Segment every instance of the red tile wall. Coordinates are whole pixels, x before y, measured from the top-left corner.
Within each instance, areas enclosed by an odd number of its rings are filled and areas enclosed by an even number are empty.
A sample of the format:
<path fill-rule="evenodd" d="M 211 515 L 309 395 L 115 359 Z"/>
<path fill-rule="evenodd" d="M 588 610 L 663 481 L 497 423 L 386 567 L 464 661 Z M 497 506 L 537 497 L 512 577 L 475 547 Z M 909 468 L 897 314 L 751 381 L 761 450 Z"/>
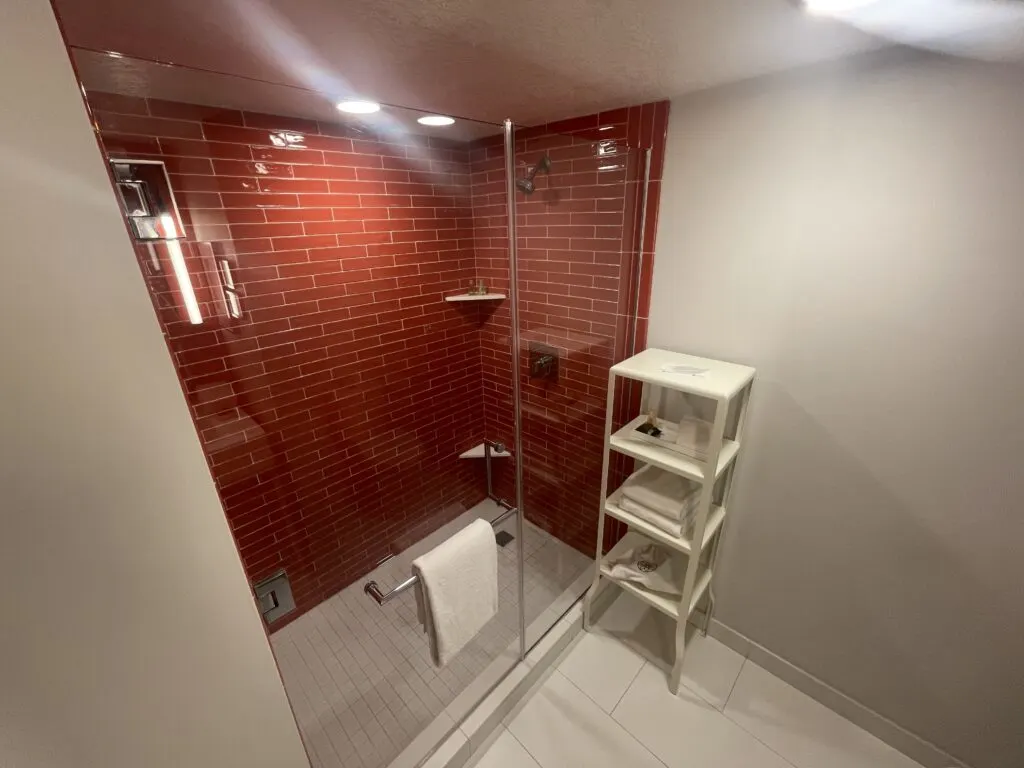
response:
<path fill-rule="evenodd" d="M 518 364 L 523 395 L 524 502 L 527 518 L 583 552 L 593 555 L 597 528 L 608 368 L 628 355 L 634 335 L 637 352 L 645 347 L 654 244 L 668 117 L 668 102 L 657 102 L 517 131 L 515 161 L 520 177 L 546 152 L 552 161 L 551 173 L 536 175 L 533 195 L 516 192 L 521 334 L 524 352 Z M 471 152 L 472 196 L 477 274 L 502 290 L 508 287 L 503 148 L 495 141 L 482 141 Z M 503 304 L 484 318 L 481 341 L 485 430 L 490 438 L 513 440 L 509 309 Z M 528 350 L 530 342 L 541 342 L 559 349 L 561 371 L 557 382 L 529 378 Z M 633 417 L 638 392 L 622 391 L 616 401 L 618 423 Z M 498 471 L 495 484 L 501 493 L 514 497 L 511 463 Z M 639 149 L 650 149 L 651 161 L 646 210 L 641 206 L 645 161 Z M 632 467 L 617 457 L 610 482 L 616 485 Z M 625 532 L 611 520 L 606 536 L 607 547 Z M 642 214 L 644 238 L 640 243 Z"/>
<path fill-rule="evenodd" d="M 389 552 L 398 551 L 485 497 L 480 466 L 456 458 L 484 435 L 479 308 L 446 304 L 442 297 L 468 285 L 476 270 L 468 151 L 465 145 L 408 135 L 374 136 L 344 126 L 185 104 L 94 93 L 88 97 L 103 145 L 110 156 L 164 160 L 188 236 L 183 250 L 204 319 L 199 326 L 187 322 L 166 248 L 138 248 L 141 264 L 249 578 L 253 582 L 286 568 L 301 613 L 366 573 Z M 242 318 L 229 318 L 216 272 L 219 257 L 228 261 L 240 295 Z"/>
<path fill-rule="evenodd" d="M 255 582 L 283 567 L 288 572 L 299 608 L 290 620 L 369 571 L 384 555 L 399 551 L 485 497 L 482 466 L 456 457 L 486 437 L 513 445 L 509 303 L 445 304 L 441 298 L 483 278 L 491 290 L 509 291 L 504 160 L 500 136 L 467 145 L 413 136 L 370 136 L 351 127 L 96 92 L 88 97 L 102 142 L 110 156 L 163 160 L 188 234 L 182 248 L 203 317 L 200 326 L 188 322 L 166 248 L 139 248 L 139 258 L 250 581 Z M 554 162 L 550 175 L 538 175 L 533 196 L 516 195 L 523 344 L 539 340 L 560 349 L 561 371 L 557 385 L 529 379 L 527 355 L 520 359 L 527 518 L 588 554 L 593 552 L 599 494 L 607 370 L 625 355 L 633 335 L 643 349 L 668 103 L 660 102 L 518 131 L 515 162 L 520 175 L 546 151 Z M 636 149 L 652 149 L 642 270 L 638 270 L 642 157 Z M 244 314 L 231 319 L 217 274 L 219 258 L 229 263 Z M 495 461 L 495 490 L 514 500 L 513 461 Z M 624 420 L 632 404 L 627 391 L 616 402 Z M 618 462 L 615 483 L 630 467 Z M 638 320 L 632 302 L 640 290 Z M 612 525 L 608 541 L 622 534 Z"/>

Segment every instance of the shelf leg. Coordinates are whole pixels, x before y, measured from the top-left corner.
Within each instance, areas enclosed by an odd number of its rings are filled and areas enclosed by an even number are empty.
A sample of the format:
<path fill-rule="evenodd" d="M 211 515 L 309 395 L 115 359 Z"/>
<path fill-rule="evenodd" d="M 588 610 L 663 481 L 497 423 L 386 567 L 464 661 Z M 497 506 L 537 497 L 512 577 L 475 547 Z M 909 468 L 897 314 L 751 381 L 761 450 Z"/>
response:
<path fill-rule="evenodd" d="M 610 457 L 610 440 L 613 424 L 613 414 L 616 385 L 615 374 L 609 371 L 606 411 L 603 466 L 602 470 L 598 528 L 593 582 L 584 602 L 583 629 L 589 631 L 592 621 L 592 606 L 597 593 L 601 574 L 600 566 L 603 555 L 603 541 L 606 515 L 604 509 L 607 497 Z"/>
<path fill-rule="evenodd" d="M 708 587 L 708 602 L 702 622 L 701 631 L 705 638 L 707 635 L 715 605 L 715 598 L 713 586 L 713 576 L 712 581 Z"/>
<path fill-rule="evenodd" d="M 680 691 L 681 687 L 682 670 L 686 647 L 686 641 L 685 637 L 686 633 L 687 620 L 685 616 L 680 616 L 677 622 L 676 631 L 676 655 L 670 677 L 669 686 L 673 695 L 678 695 Z"/>

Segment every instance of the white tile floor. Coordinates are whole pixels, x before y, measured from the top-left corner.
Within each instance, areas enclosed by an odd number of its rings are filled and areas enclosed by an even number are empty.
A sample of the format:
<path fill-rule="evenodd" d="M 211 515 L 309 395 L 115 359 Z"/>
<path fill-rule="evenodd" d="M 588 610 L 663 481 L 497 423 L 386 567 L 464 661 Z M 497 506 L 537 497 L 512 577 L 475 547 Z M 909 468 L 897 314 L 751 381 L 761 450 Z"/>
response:
<path fill-rule="evenodd" d="M 678 697 L 669 693 L 664 662 L 653 662 L 634 649 L 659 643 L 652 635 L 651 609 L 624 594 L 598 620 L 596 633 L 584 633 L 538 690 L 506 719 L 490 749 L 473 760 L 478 768 L 620 768 L 625 765 L 658 768 L 709 766 L 716 768 L 921 768 L 918 764 L 713 639 L 695 634 L 684 665 L 684 688 Z"/>
<path fill-rule="evenodd" d="M 444 719 L 447 706 L 517 639 L 519 630 L 517 564 L 519 540 L 499 549 L 499 615 L 443 669 L 436 669 L 430 661 L 428 645 L 416 617 L 414 592 L 410 591 L 381 607 L 363 592 L 364 581 L 374 578 L 386 590 L 408 577 L 410 561 L 478 516 L 494 520 L 502 510 L 489 501 L 483 503 L 272 635 L 271 640 L 286 688 L 314 768 L 381 768 L 388 765 L 417 735 L 438 718 Z M 592 561 L 536 527 L 526 525 L 525 537 L 527 623 L 537 618 L 561 595 L 584 572 L 589 572 Z M 514 519 L 501 526 L 515 534 Z"/>

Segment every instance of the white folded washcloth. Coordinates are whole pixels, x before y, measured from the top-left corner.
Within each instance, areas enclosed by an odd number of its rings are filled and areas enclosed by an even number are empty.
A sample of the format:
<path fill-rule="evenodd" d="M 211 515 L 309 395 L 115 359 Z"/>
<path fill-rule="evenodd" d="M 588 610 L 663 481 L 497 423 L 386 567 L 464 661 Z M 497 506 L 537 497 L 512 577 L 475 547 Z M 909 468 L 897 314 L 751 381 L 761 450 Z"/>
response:
<path fill-rule="evenodd" d="M 685 565 L 680 569 L 679 558 L 668 551 L 652 542 L 638 544 L 620 553 L 618 557 L 606 559 L 605 564 L 610 570 L 610 574 L 613 578 L 640 584 L 653 591 L 672 596 L 679 596 L 682 592 L 682 584 L 685 573 Z"/>
<path fill-rule="evenodd" d="M 419 579 L 417 601 L 421 619 L 428 635 L 432 659 L 436 665 L 443 666 L 456 654 L 496 615 L 498 608 L 497 550 L 493 528 L 486 520 L 476 520 L 435 548 L 413 561 L 412 570 Z"/>
<path fill-rule="evenodd" d="M 672 520 L 680 521 L 695 507 L 699 499 L 700 484 L 656 467 L 650 464 L 629 477 L 622 486 L 622 496 L 637 504 Z"/>
<path fill-rule="evenodd" d="M 637 504 L 623 495 L 619 500 L 619 507 L 665 532 L 677 537 L 681 537 L 692 522 L 692 512 L 696 505 L 688 511 L 682 520 L 673 519 L 660 514 L 643 505 Z"/>

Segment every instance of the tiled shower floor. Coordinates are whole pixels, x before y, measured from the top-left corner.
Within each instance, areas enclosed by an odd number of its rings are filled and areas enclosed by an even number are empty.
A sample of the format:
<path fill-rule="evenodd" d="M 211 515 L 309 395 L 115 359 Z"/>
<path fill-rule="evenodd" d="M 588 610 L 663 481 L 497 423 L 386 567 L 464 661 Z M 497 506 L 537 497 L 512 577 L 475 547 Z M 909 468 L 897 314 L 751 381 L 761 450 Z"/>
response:
<path fill-rule="evenodd" d="M 270 637 L 286 688 L 314 767 L 329 768 L 384 768 L 518 637 L 517 539 L 499 550 L 499 613 L 474 640 L 443 669 L 433 667 L 426 638 L 416 616 L 415 597 L 412 590 L 381 607 L 362 591 L 365 581 L 375 578 L 385 591 L 408 577 L 410 560 L 477 517 L 496 518 L 502 510 L 491 501 L 484 501 L 426 539 L 327 600 Z M 528 522 L 525 527 L 526 587 L 526 619 L 528 625 L 572 602 L 593 561 Z M 514 518 L 500 527 L 515 534 Z"/>

